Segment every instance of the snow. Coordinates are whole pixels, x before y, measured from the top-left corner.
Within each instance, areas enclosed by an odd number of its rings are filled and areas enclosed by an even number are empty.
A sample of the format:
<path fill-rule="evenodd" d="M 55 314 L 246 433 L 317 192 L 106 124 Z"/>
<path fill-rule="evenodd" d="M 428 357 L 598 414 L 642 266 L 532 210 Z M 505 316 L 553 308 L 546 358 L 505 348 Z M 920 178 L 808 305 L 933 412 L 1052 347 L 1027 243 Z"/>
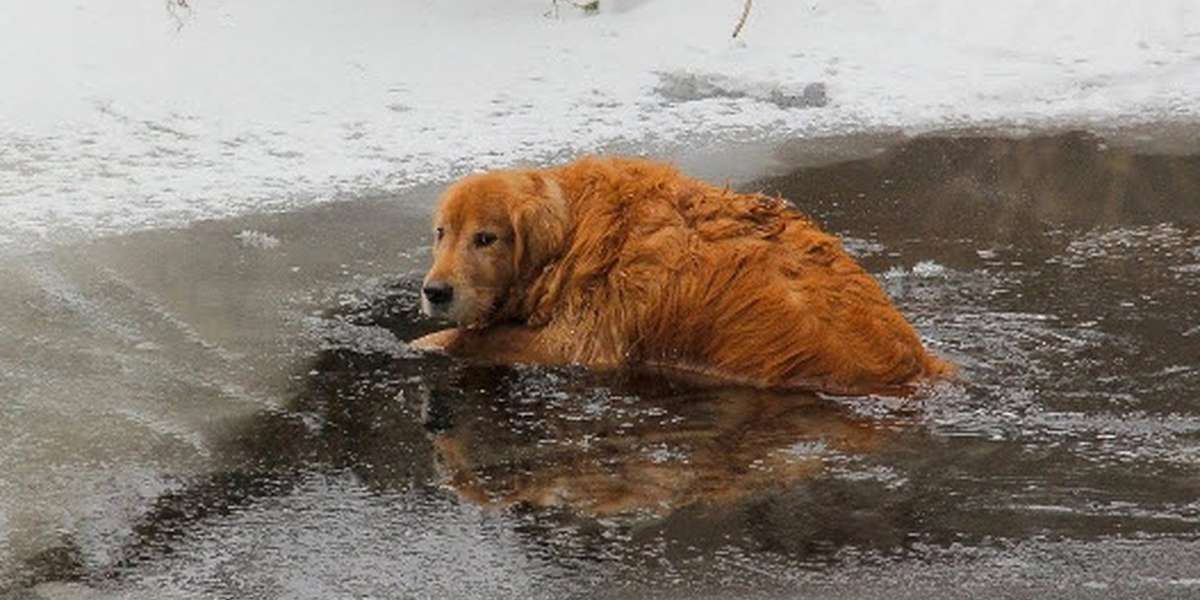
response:
<path fill-rule="evenodd" d="M 743 5 L 740 0 L 601 0 L 601 14 L 586 16 L 564 0 L 554 18 L 550 0 L 360 1 L 351 4 L 308 0 L 187 0 L 192 8 L 168 11 L 165 0 L 103 0 L 63 2 L 0 2 L 0 252 L 97 235 L 388 193 L 482 168 L 562 159 L 581 152 L 615 149 L 668 155 L 682 148 L 744 141 L 826 136 L 886 129 L 918 131 L 975 124 L 1033 125 L 1200 120 L 1200 6 L 1192 0 L 996 0 L 982 3 L 945 0 L 759 0 L 737 40 L 729 38 Z"/>
<path fill-rule="evenodd" d="M 280 244 L 280 240 L 276 237 L 264 232 L 253 230 L 243 230 L 234 236 L 243 247 L 268 250 L 277 248 Z"/>

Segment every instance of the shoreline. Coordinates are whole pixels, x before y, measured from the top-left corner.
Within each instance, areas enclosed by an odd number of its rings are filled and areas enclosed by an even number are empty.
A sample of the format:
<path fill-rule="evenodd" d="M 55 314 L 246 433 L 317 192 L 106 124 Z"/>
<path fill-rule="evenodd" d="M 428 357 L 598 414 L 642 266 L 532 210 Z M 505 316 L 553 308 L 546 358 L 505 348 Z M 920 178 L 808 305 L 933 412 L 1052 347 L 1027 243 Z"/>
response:
<path fill-rule="evenodd" d="M 565 149 L 550 153 L 551 160 L 519 161 L 511 166 L 543 166 L 563 162 L 584 154 L 634 154 L 672 162 L 688 174 L 711 182 L 743 185 L 756 180 L 783 175 L 794 170 L 866 158 L 913 139 L 925 137 L 996 137 L 1018 139 L 1084 130 L 1102 137 L 1108 145 L 1142 154 L 1182 155 L 1200 154 L 1200 120 L 1148 120 L 1143 122 L 1073 121 L 1030 125 L 1001 122 L 946 128 L 881 128 L 852 133 L 778 138 L 773 136 L 748 140 L 718 139 L 693 143 L 683 140 L 660 146 L 617 140 L 590 153 Z M 170 220 L 131 227 L 97 224 L 90 228 L 67 228 L 45 231 L 0 228 L 0 258 L 14 258 L 139 232 L 187 229 L 198 224 L 231 221 L 244 218 L 302 212 L 318 207 L 362 203 L 389 202 L 412 197 L 417 190 L 441 190 L 458 176 L 440 180 L 414 181 L 393 190 L 319 196 L 301 200 L 268 201 L 266 210 L 238 210 L 215 216 L 183 217 L 181 221 Z M 432 196 L 409 206 L 420 212 L 429 213 L 436 198 Z"/>

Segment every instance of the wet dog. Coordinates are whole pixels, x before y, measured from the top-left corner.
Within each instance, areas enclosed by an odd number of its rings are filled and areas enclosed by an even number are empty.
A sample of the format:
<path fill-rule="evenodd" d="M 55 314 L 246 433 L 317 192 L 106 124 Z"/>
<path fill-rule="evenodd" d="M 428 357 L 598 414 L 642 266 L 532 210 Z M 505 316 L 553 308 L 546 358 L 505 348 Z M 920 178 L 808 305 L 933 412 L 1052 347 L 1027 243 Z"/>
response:
<path fill-rule="evenodd" d="M 764 387 L 797 387 L 837 393 L 889 392 L 950 372 L 951 366 L 932 355 L 873 278 L 846 253 L 840 242 L 780 199 L 756 194 L 741 194 L 686 177 L 668 164 L 629 158 L 585 158 L 560 167 L 538 170 L 509 170 L 469 176 L 447 189 L 434 216 L 434 262 L 423 283 L 423 309 L 427 314 L 455 322 L 458 326 L 413 341 L 414 346 L 488 361 L 585 365 L 596 368 L 648 366 Z"/>

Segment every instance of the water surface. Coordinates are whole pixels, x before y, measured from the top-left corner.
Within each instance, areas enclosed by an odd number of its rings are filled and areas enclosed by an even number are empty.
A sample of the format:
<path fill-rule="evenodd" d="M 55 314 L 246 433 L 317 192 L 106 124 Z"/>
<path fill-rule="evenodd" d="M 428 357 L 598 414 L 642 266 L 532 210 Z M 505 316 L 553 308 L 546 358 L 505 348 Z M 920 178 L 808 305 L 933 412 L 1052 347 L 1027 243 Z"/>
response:
<path fill-rule="evenodd" d="M 16 597 L 436 597 L 477 598 L 840 597 L 1187 597 L 1200 592 L 1200 237 L 1200 155 L 1139 153 L 1084 132 L 1018 139 L 961 136 L 908 139 L 864 158 L 810 166 L 741 186 L 783 195 L 835 232 L 878 278 L 936 351 L 962 365 L 962 377 L 909 399 L 845 398 L 697 386 L 642 373 L 596 374 L 579 369 L 480 366 L 410 352 L 402 341 L 438 327 L 418 316 L 416 289 L 425 262 L 431 187 L 410 195 L 121 237 L 21 258 L 3 266 L 0 389 L 7 399 L 0 425 L 0 591 Z"/>

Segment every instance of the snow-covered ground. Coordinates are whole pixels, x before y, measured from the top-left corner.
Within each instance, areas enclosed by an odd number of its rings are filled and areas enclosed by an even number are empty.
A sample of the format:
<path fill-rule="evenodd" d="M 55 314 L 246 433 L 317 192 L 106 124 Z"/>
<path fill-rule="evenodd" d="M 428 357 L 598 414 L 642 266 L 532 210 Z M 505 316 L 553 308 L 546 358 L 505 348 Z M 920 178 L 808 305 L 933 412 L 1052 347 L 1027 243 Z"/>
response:
<path fill-rule="evenodd" d="M 968 125 L 1200 120 L 1200 5 L 1194 0 L 996 0 L 984 3 L 949 0 L 758 0 L 738 40 L 729 37 L 742 9 L 742 0 L 601 0 L 601 13 L 590 17 L 563 0 L 555 17 L 549 0 L 361 0 L 351 3 L 308 0 L 187 0 L 191 7 L 170 9 L 168 0 L 1 1 L 0 12 L 0 249 L 31 248 L 48 242 L 389 192 L 483 167 L 547 160 L 583 151 L 611 148 L 669 153 L 683 147 L 742 140 L 829 135 L 881 129 L 921 130 Z"/>

